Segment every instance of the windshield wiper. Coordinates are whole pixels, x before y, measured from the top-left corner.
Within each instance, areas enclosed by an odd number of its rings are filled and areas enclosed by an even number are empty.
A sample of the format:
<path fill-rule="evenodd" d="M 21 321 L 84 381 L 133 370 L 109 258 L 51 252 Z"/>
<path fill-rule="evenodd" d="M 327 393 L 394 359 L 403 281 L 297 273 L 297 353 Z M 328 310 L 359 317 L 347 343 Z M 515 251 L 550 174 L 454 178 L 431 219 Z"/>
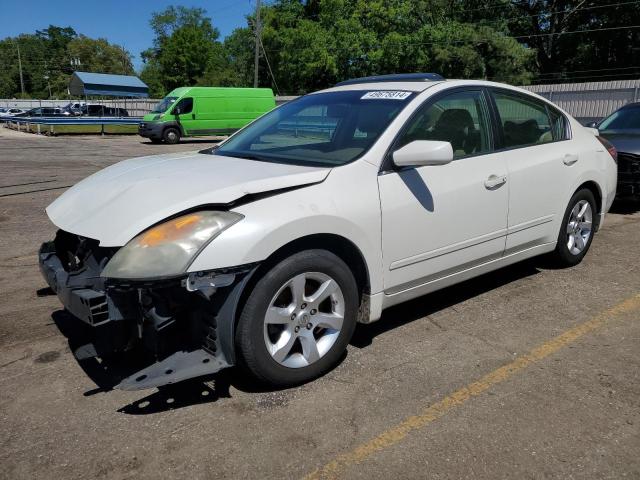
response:
<path fill-rule="evenodd" d="M 221 155 L 249 160 L 260 161 L 264 161 L 268 162 L 271 161 L 270 159 L 252 154 L 237 153 L 225 152 L 226 153 L 221 153 Z M 214 147 L 215 148 L 211 151 L 212 155 L 217 147 Z"/>

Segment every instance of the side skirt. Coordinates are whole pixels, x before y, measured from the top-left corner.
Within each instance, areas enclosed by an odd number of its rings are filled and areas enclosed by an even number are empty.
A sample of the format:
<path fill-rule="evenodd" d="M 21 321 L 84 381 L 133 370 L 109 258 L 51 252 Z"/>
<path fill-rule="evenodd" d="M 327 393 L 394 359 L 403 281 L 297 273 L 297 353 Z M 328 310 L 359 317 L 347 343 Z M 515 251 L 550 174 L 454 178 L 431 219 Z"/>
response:
<path fill-rule="evenodd" d="M 373 313 L 389 307 L 461 282 L 535 256 L 550 252 L 555 249 L 556 242 L 552 242 L 518 251 L 484 263 L 417 285 L 402 289 L 402 286 L 395 287 L 393 293 L 385 291 L 383 295 L 372 295 L 370 298 L 371 306 L 370 311 Z M 378 306 L 373 305 L 379 302 L 383 304 Z"/>

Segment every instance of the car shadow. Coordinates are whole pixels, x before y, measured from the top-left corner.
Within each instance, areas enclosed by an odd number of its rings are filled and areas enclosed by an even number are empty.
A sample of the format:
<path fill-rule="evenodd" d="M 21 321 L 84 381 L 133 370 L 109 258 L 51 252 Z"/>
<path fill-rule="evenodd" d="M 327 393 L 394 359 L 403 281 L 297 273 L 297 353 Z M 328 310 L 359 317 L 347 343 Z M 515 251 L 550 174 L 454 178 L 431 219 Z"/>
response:
<path fill-rule="evenodd" d="M 231 386 L 243 392 L 256 393 L 274 392 L 286 389 L 279 389 L 259 383 L 239 367 L 232 367 L 214 374 L 187 380 L 174 384 L 143 391 L 146 395 L 118 409 L 118 412 L 134 415 L 142 415 L 162 412 L 204 403 L 212 403 L 224 398 L 231 398 L 230 391 Z M 70 349 L 76 361 L 85 374 L 95 383 L 96 387 L 82 393 L 86 397 L 112 391 L 120 382 L 148 364 L 148 360 L 134 353 L 122 353 L 111 358 L 95 358 L 95 351 L 90 343 L 92 339 L 92 327 L 78 319 L 65 310 L 57 310 L 50 316 L 62 335 L 66 337 Z M 346 351 L 341 358 L 340 363 L 346 358 Z"/>
<path fill-rule="evenodd" d="M 532 259 L 488 273 L 467 281 L 434 292 L 398 305 L 385 310 L 380 321 L 370 324 L 358 324 L 350 344 L 357 348 L 365 348 L 371 345 L 376 337 L 389 331 L 451 307 L 517 280 L 538 274 L 541 270 L 537 267 L 543 264 L 543 259 Z"/>
<path fill-rule="evenodd" d="M 174 410 L 200 404 L 213 403 L 222 398 L 231 398 L 229 391 L 230 384 L 226 375 L 218 374 L 183 381 L 177 384 L 160 387 L 152 393 L 126 405 L 118 409 L 118 412 L 130 415 L 145 415 L 158 413 L 170 410 Z"/>
<path fill-rule="evenodd" d="M 488 292 L 504 285 L 523 278 L 538 274 L 540 262 L 534 259 L 495 271 L 385 310 L 381 320 L 371 324 L 358 324 L 350 344 L 356 348 L 365 348 L 371 345 L 375 338 L 389 331 Z M 147 415 L 207 403 L 214 403 L 221 399 L 231 398 L 230 387 L 249 393 L 271 393 L 286 390 L 272 387 L 258 382 L 239 367 L 232 367 L 214 374 L 160 387 L 132 402 L 119 408 L 118 412 L 133 415 Z M 130 354 L 124 354 L 114 358 L 100 360 L 87 354 L 86 348 L 92 327 L 80 321 L 64 310 L 52 313 L 52 319 L 60 331 L 66 338 L 77 362 L 88 377 L 96 384 L 96 388 L 83 392 L 87 397 L 113 390 L 121 381 L 139 369 L 140 358 Z M 343 362 L 347 357 L 346 351 L 338 363 Z"/>
<path fill-rule="evenodd" d="M 399 172 L 398 174 L 400 178 L 419 202 L 424 209 L 430 212 L 434 212 L 434 200 L 430 190 L 423 179 L 415 168 L 408 168 Z"/>
<path fill-rule="evenodd" d="M 614 201 L 611 207 L 609 212 L 614 214 L 629 215 L 636 213 L 640 211 L 640 200 L 632 198 L 619 198 Z"/>

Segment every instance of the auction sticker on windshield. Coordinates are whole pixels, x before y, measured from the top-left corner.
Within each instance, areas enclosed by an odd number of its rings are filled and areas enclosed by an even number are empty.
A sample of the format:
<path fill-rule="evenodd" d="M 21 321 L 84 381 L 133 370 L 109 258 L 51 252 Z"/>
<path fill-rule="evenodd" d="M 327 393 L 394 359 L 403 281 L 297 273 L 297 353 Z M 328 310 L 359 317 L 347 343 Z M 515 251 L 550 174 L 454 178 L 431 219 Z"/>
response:
<path fill-rule="evenodd" d="M 410 96 L 412 92 L 404 91 L 371 91 L 364 94 L 361 99 L 382 99 L 389 100 L 387 99 L 403 100 Z"/>

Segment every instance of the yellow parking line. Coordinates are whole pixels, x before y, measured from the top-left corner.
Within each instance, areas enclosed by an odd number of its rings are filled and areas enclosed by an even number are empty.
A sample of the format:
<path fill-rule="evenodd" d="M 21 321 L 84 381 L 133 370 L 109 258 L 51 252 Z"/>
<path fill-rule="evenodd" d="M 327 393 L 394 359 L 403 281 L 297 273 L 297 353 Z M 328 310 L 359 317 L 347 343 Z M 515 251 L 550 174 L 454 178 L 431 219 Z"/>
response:
<path fill-rule="evenodd" d="M 461 405 L 495 385 L 503 382 L 528 366 L 541 360 L 556 352 L 586 334 L 602 327 L 609 321 L 620 315 L 640 309 L 640 294 L 638 294 L 603 312 L 586 322 L 579 325 L 548 341 L 508 364 L 497 369 L 465 387 L 460 389 L 425 409 L 417 415 L 409 417 L 400 423 L 369 441 L 344 454 L 339 455 L 332 461 L 306 476 L 305 480 L 327 479 L 336 478 L 341 471 L 350 466 L 361 462 L 375 453 L 393 445 L 401 441 L 411 432 L 422 428 L 441 417 L 454 408 Z"/>

